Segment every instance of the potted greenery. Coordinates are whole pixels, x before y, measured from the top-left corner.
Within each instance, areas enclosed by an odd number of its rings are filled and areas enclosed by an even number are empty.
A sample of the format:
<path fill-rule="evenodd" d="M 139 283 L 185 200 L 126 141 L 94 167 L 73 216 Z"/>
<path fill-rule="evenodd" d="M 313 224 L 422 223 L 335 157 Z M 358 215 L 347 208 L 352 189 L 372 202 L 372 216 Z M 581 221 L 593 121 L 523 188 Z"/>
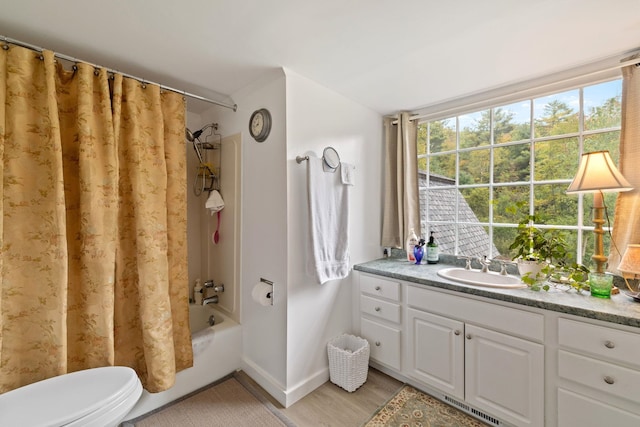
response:
<path fill-rule="evenodd" d="M 541 224 L 540 219 L 535 215 L 526 214 L 518 224 L 517 233 L 509 249 L 516 251 L 512 258 L 517 261 L 518 269 L 524 283 L 534 290 L 549 289 L 548 283 L 544 283 L 547 279 L 568 285 L 572 288 L 581 290 L 587 287 L 589 269 L 573 261 L 573 256 L 566 241 L 559 230 L 538 228 L 533 224 Z M 509 209 L 509 213 L 516 213 L 518 207 L 523 206 L 519 204 Z"/>

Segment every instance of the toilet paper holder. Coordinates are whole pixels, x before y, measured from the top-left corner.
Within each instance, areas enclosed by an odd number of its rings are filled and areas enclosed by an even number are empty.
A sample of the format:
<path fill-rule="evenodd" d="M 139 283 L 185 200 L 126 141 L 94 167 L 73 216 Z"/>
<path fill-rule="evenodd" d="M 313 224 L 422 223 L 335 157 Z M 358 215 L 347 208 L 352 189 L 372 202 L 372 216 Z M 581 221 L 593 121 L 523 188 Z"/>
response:
<path fill-rule="evenodd" d="M 260 278 L 260 282 L 266 283 L 272 287 L 271 292 L 267 293 L 267 298 L 271 299 L 270 300 L 271 305 L 273 306 L 273 287 L 274 283 L 272 281 L 262 278 Z"/>

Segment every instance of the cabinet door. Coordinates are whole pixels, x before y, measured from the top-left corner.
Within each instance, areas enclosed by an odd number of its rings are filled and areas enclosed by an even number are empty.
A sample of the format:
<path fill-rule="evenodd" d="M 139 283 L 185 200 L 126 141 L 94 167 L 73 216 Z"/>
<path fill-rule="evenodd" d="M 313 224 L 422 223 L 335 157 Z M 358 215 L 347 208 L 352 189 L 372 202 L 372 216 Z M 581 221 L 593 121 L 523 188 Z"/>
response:
<path fill-rule="evenodd" d="M 464 326 L 462 322 L 418 310 L 408 309 L 410 353 L 409 358 L 409 365 L 410 375 L 418 380 L 434 387 L 456 398 L 464 399 Z"/>
<path fill-rule="evenodd" d="M 539 344 L 506 335 L 472 325 L 465 324 L 465 400 L 472 405 L 517 426 L 543 426 L 544 420 L 544 347 Z"/>

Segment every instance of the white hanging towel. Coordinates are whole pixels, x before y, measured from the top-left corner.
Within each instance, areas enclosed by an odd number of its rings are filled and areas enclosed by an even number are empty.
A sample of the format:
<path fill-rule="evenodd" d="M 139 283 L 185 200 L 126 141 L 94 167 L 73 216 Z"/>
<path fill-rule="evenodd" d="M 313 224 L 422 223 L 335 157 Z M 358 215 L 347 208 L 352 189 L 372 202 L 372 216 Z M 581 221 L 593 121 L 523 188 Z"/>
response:
<path fill-rule="evenodd" d="M 345 278 L 349 271 L 348 221 L 349 217 L 349 186 L 342 183 L 341 173 L 328 173 L 323 171 L 323 160 L 309 155 L 308 164 L 308 188 L 311 236 L 310 243 L 312 256 L 308 257 L 308 273 L 316 278 L 322 284 L 330 280 Z"/>
<path fill-rule="evenodd" d="M 355 185 L 355 166 L 347 163 L 341 162 L 340 165 L 342 183 L 345 185 L 351 185 L 351 186 Z"/>
<path fill-rule="evenodd" d="M 220 194 L 217 190 L 213 190 L 210 194 L 205 204 L 205 208 L 210 210 L 211 216 L 220 211 L 224 208 L 224 202 Z"/>

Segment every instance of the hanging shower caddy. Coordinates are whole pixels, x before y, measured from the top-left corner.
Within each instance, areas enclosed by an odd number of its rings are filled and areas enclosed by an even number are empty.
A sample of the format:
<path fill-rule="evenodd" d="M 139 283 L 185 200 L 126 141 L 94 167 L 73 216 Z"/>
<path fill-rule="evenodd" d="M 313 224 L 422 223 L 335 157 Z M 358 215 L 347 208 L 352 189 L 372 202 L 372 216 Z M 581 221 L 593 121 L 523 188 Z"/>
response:
<path fill-rule="evenodd" d="M 193 144 L 194 150 L 199 162 L 196 171 L 193 187 L 194 194 L 198 196 L 205 192 L 210 192 L 215 190 L 220 191 L 221 151 L 218 157 L 218 163 L 217 174 L 212 164 L 207 161 L 206 156 L 206 151 L 221 149 L 221 134 L 217 133 L 218 127 L 218 123 L 211 123 L 192 133 L 187 127 L 185 130 L 186 139 Z M 209 133 L 201 140 L 202 134 L 209 129 Z M 214 142 L 209 139 L 218 137 L 218 140 Z"/>

